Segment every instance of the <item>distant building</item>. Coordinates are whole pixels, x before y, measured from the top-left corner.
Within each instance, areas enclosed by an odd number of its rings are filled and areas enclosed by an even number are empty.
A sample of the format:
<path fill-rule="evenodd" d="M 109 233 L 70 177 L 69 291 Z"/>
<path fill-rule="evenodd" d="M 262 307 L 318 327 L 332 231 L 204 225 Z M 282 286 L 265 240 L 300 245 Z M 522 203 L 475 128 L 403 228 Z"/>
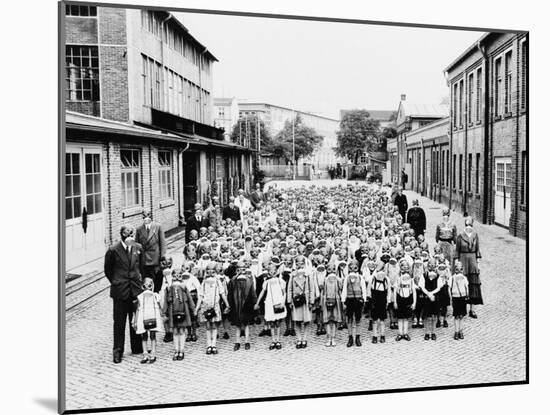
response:
<path fill-rule="evenodd" d="M 223 202 L 239 187 L 250 188 L 250 149 L 223 140 L 223 131 L 213 126 L 211 97 L 214 63 L 218 60 L 170 13 L 162 11 L 74 5 L 67 5 L 61 20 L 65 33 L 66 80 L 64 94 L 66 107 L 65 202 L 66 268 L 70 270 L 102 257 L 107 247 L 119 238 L 121 224 L 141 224 L 143 210 L 152 211 L 154 220 L 168 230 L 178 227 L 196 202 L 207 203 L 211 195 L 218 194 Z"/>
<path fill-rule="evenodd" d="M 395 122 L 396 111 L 392 110 L 366 110 L 369 114 L 371 119 L 379 121 L 380 131 L 381 131 Z M 352 110 L 340 110 L 340 117 L 342 120 L 345 114 Z"/>
<path fill-rule="evenodd" d="M 313 165 L 317 171 L 324 171 L 331 166 L 335 166 L 339 162 L 344 162 L 344 160 L 336 156 L 334 149 L 336 146 L 336 136 L 340 124 L 339 120 L 289 108 L 265 103 L 261 103 L 239 102 L 239 116 L 245 118 L 248 116 L 259 116 L 274 137 L 277 133 L 283 129 L 285 122 L 291 120 L 298 114 L 299 114 L 305 125 L 315 129 L 317 133 L 324 137 L 321 147 L 311 156 L 304 160 L 300 160 L 299 163 L 307 163 Z"/>
<path fill-rule="evenodd" d="M 234 126 L 236 125 L 239 118 L 239 111 L 237 99 L 234 97 L 230 98 L 214 98 L 214 124 L 216 127 L 224 129 L 224 138 L 229 141 Z"/>

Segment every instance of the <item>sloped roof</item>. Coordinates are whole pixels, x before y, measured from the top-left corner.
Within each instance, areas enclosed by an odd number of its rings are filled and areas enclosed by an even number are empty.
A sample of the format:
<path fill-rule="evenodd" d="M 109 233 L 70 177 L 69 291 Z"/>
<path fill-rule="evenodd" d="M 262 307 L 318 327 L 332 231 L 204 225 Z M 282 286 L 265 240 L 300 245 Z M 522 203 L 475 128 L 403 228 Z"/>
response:
<path fill-rule="evenodd" d="M 425 117 L 428 118 L 440 118 L 445 117 L 449 115 L 449 106 L 444 104 L 422 104 L 414 103 L 407 101 L 401 101 L 400 105 L 403 110 L 405 116 L 421 118 Z"/>

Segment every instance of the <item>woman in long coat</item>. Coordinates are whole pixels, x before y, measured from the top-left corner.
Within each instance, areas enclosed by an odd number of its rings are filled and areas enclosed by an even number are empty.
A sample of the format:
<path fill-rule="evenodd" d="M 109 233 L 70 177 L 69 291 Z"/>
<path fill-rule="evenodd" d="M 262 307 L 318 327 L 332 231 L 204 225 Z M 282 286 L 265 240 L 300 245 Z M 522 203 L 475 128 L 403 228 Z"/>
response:
<path fill-rule="evenodd" d="M 463 273 L 467 276 L 469 285 L 469 299 L 470 309 L 469 316 L 472 318 L 477 318 L 474 308 L 475 305 L 482 305 L 483 303 L 481 288 L 481 281 L 479 275 L 478 261 L 481 257 L 479 246 L 479 239 L 478 235 L 473 229 L 473 220 L 470 216 L 465 219 L 465 228 L 457 237 L 456 242 L 455 259 L 457 259 L 463 264 Z"/>

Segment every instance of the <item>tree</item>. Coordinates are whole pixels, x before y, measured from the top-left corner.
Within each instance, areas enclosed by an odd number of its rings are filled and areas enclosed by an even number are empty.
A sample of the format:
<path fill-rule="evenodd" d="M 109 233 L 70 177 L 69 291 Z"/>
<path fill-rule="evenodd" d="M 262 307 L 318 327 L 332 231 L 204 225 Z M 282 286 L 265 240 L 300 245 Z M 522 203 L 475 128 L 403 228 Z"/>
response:
<path fill-rule="evenodd" d="M 368 152 L 374 150 L 378 147 L 379 129 L 379 121 L 371 118 L 367 110 L 353 110 L 345 113 L 340 123 L 340 128 L 337 134 L 337 146 L 335 150 L 337 155 L 342 157 L 346 157 L 357 164 L 359 156 L 364 152 Z"/>
<path fill-rule="evenodd" d="M 234 126 L 231 135 L 231 141 L 253 149 L 257 149 L 257 135 L 259 134 L 261 142 L 260 145 L 260 150 L 264 151 L 265 148 L 272 140 L 271 134 L 269 130 L 266 126 L 263 120 L 256 115 L 253 116 L 241 117 Z"/>
<path fill-rule="evenodd" d="M 279 157 L 284 157 L 296 164 L 299 159 L 311 155 L 322 143 L 324 138 L 312 128 L 305 125 L 299 114 L 294 118 L 286 121 L 283 128 L 275 137 L 271 142 L 266 144 L 266 150 Z M 295 157 L 293 161 L 293 147 Z"/>

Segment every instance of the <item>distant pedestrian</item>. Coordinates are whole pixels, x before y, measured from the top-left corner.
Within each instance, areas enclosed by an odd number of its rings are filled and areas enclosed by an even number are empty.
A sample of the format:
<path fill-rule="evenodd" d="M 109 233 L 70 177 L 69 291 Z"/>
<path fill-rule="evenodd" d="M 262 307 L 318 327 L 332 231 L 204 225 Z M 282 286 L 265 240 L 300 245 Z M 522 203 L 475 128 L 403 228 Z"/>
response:
<path fill-rule="evenodd" d="M 410 224 L 411 228 L 415 231 L 415 237 L 418 237 L 420 235 L 424 235 L 426 227 L 426 216 L 424 211 L 419 205 L 418 199 L 414 199 L 412 203 L 413 206 L 408 210 L 407 215 L 406 222 Z"/>
<path fill-rule="evenodd" d="M 397 189 L 397 193 L 394 199 L 394 205 L 398 207 L 398 210 L 404 222 L 406 221 L 406 216 L 408 208 L 408 204 L 407 197 L 402 193 L 402 189 L 403 188 L 399 187 Z"/>
<path fill-rule="evenodd" d="M 405 173 L 405 168 L 402 168 L 401 175 L 401 186 L 405 189 L 408 182 L 408 176 L 406 172 Z"/>
<path fill-rule="evenodd" d="M 469 316 L 472 318 L 477 318 L 474 306 L 483 304 L 479 267 L 478 262 L 481 257 L 479 246 L 479 239 L 478 234 L 474 231 L 473 226 L 474 220 L 470 217 L 466 217 L 465 222 L 465 228 L 457 237 L 455 255 L 455 259 L 459 260 L 463 267 L 463 273 L 468 277 L 469 291 L 469 301 L 470 307 Z"/>

